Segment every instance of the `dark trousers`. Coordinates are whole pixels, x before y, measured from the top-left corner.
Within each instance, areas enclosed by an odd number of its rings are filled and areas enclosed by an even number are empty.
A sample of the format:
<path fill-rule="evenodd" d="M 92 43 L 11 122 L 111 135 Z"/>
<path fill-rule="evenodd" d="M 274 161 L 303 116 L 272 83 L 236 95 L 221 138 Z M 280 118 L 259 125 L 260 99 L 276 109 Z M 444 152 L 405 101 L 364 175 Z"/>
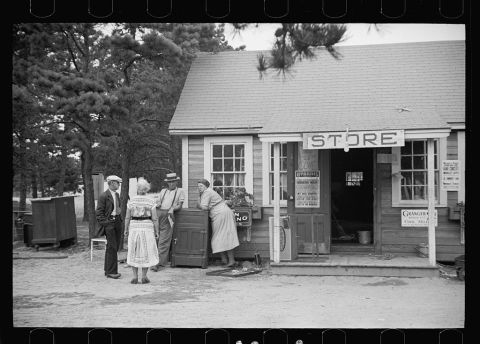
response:
<path fill-rule="evenodd" d="M 104 266 L 105 274 L 118 274 L 118 257 L 117 253 L 120 247 L 121 242 L 122 226 L 122 222 L 120 218 L 117 218 L 115 221 L 107 225 L 105 229 L 105 233 L 107 241 Z"/>

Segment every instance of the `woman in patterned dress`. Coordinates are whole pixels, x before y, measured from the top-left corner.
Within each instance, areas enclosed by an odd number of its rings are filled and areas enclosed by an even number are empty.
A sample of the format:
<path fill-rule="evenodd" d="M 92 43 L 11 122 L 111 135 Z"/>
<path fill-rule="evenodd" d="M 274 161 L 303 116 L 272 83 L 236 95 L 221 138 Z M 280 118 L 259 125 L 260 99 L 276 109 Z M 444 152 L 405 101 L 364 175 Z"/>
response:
<path fill-rule="evenodd" d="M 156 209 L 156 204 L 153 198 L 146 195 L 150 189 L 150 185 L 144 178 L 139 178 L 137 184 L 137 195 L 128 201 L 125 222 L 125 237 L 128 237 L 128 241 L 127 264 L 132 267 L 134 277 L 131 281 L 132 284 L 138 284 L 138 268 L 142 268 L 142 276 L 141 280 L 142 284 L 151 282 L 147 277 L 148 268 L 157 265 L 159 261 L 156 240 L 158 237 L 159 233 Z"/>
<path fill-rule="evenodd" d="M 210 184 L 207 180 L 203 179 L 198 182 L 199 200 L 197 204 L 197 208 L 205 210 L 209 210 L 209 215 L 212 221 L 212 237 L 211 241 L 212 251 L 214 253 L 220 252 L 222 262 L 229 267 L 235 265 L 233 249 L 239 245 L 235 219 L 233 211 L 227 206 L 219 194 L 209 187 Z"/>

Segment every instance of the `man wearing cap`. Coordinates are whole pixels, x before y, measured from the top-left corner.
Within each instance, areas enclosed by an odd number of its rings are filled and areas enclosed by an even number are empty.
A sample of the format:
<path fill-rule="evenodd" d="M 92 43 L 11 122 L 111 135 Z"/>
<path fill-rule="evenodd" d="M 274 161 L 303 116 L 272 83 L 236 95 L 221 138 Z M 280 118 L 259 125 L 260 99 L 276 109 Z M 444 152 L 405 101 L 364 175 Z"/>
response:
<path fill-rule="evenodd" d="M 107 176 L 108 189 L 99 196 L 96 211 L 96 218 L 101 227 L 99 233 L 103 233 L 106 236 L 107 244 L 105 255 L 105 261 L 104 265 L 105 275 L 108 278 L 118 279 L 121 275 L 118 271 L 118 257 L 117 253 L 120 247 L 121 241 L 122 225 L 120 201 L 119 195 L 116 191 L 119 187 L 122 179 L 115 175 Z"/>
<path fill-rule="evenodd" d="M 158 265 L 151 268 L 154 272 L 163 266 L 167 265 L 173 231 L 173 224 L 175 220 L 174 212 L 182 208 L 185 198 L 184 190 L 177 187 L 177 181 L 181 179 L 174 173 L 168 173 L 164 181 L 168 184 L 167 188 L 162 189 L 156 201 L 157 207 L 157 213 L 159 220 L 159 236 L 158 241 L 159 263 Z"/>

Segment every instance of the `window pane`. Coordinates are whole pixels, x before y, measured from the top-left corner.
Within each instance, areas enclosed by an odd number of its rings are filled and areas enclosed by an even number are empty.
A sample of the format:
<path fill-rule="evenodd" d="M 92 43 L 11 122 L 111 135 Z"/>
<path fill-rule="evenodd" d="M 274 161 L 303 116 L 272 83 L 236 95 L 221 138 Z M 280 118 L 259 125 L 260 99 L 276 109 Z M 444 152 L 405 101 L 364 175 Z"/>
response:
<path fill-rule="evenodd" d="M 411 200 L 412 198 L 412 187 L 408 186 L 402 186 L 401 189 L 401 196 L 402 200 Z"/>
<path fill-rule="evenodd" d="M 434 157 L 434 169 L 438 169 L 438 157 L 436 154 Z"/>
<path fill-rule="evenodd" d="M 224 145 L 224 157 L 233 157 L 233 145 Z"/>
<path fill-rule="evenodd" d="M 405 141 L 405 146 L 401 147 L 401 154 L 404 155 L 412 154 L 412 142 L 410 141 Z"/>
<path fill-rule="evenodd" d="M 414 156 L 413 159 L 413 168 L 416 169 L 426 169 L 425 156 Z"/>
<path fill-rule="evenodd" d="M 280 187 L 286 188 L 287 184 L 287 175 L 286 173 L 282 173 L 281 175 L 280 173 Z"/>
<path fill-rule="evenodd" d="M 213 157 L 222 157 L 222 145 L 213 145 Z"/>
<path fill-rule="evenodd" d="M 413 141 L 413 154 L 426 154 L 425 141 Z"/>
<path fill-rule="evenodd" d="M 274 160 L 272 157 L 270 160 L 270 171 L 274 171 Z"/>
<path fill-rule="evenodd" d="M 234 186 L 234 175 L 232 174 L 224 174 L 224 185 L 227 186 Z"/>
<path fill-rule="evenodd" d="M 413 172 L 414 181 L 414 185 L 426 185 L 426 172 Z"/>
<path fill-rule="evenodd" d="M 239 174 L 235 174 L 235 185 L 238 186 L 245 186 L 245 174 L 241 173 L 237 173 Z"/>
<path fill-rule="evenodd" d="M 224 159 L 224 171 L 233 171 L 233 159 Z"/>
<path fill-rule="evenodd" d="M 212 174 L 212 186 L 222 186 L 223 184 L 223 175 L 221 174 Z"/>
<path fill-rule="evenodd" d="M 284 143 L 282 144 L 281 145 L 281 152 L 280 154 L 281 156 L 286 158 L 287 156 L 287 145 L 288 144 Z"/>
<path fill-rule="evenodd" d="M 222 171 L 222 159 L 213 159 L 213 168 L 212 170 L 216 172 L 217 171 Z"/>
<path fill-rule="evenodd" d="M 235 159 L 235 171 L 243 171 L 241 172 L 245 171 L 244 160 L 243 158 L 239 159 Z"/>
<path fill-rule="evenodd" d="M 405 156 L 401 158 L 401 169 L 404 170 L 408 170 L 412 169 L 412 157 L 410 156 Z"/>
<path fill-rule="evenodd" d="M 404 180 L 404 184 L 407 185 L 412 185 L 412 181 L 413 179 L 412 177 L 413 173 L 411 172 L 402 172 L 402 176 L 405 177 L 401 179 Z"/>
<path fill-rule="evenodd" d="M 438 141 L 434 141 L 434 154 L 437 154 L 437 145 Z"/>
<path fill-rule="evenodd" d="M 425 200 L 426 198 L 426 187 L 424 186 L 414 186 L 414 200 Z"/>
<path fill-rule="evenodd" d="M 240 157 L 244 158 L 245 157 L 244 150 L 244 145 L 235 145 L 235 157 L 239 158 Z"/>
<path fill-rule="evenodd" d="M 282 171 L 286 171 L 287 169 L 287 159 L 285 158 L 281 158 L 280 161 L 280 170 Z"/>

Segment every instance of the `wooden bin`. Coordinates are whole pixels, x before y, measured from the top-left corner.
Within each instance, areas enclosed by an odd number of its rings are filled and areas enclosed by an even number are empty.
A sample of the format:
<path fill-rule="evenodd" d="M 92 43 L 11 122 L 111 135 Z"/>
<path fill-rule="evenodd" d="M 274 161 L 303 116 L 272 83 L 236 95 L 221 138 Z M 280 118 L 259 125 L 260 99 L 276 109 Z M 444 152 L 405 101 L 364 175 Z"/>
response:
<path fill-rule="evenodd" d="M 62 240 L 73 239 L 76 243 L 77 235 L 75 210 L 74 203 L 74 196 L 57 197 L 37 199 L 32 199 L 33 227 L 31 235 L 31 244 L 35 245 L 42 244 L 60 244 Z"/>
<path fill-rule="evenodd" d="M 188 209 L 182 209 L 175 213 L 175 221 L 172 242 L 171 267 L 182 266 L 195 266 L 207 268 L 208 264 L 208 224 L 209 226 L 208 210 Z"/>

